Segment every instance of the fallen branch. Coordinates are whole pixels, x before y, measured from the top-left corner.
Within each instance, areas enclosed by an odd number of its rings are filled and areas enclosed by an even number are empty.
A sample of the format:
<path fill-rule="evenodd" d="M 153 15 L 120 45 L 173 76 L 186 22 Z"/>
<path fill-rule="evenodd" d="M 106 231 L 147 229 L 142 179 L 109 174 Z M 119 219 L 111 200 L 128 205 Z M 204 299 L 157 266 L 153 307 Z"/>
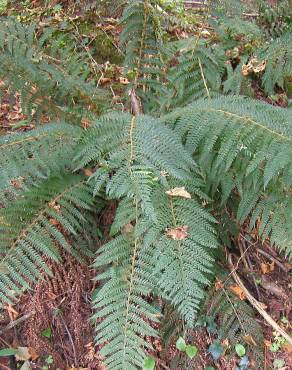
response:
<path fill-rule="evenodd" d="M 278 260 L 265 251 L 259 248 L 257 248 L 257 252 L 261 254 L 272 261 L 273 262 L 286 273 L 288 272 L 288 269 Z"/>
<path fill-rule="evenodd" d="M 30 313 L 26 314 L 19 318 L 15 320 L 10 322 L 4 329 L 0 330 L 0 335 L 1 335 L 5 332 L 13 328 L 24 321 L 28 319 L 35 314 L 35 311 L 31 311 Z"/>
<path fill-rule="evenodd" d="M 251 304 L 259 313 L 266 321 L 270 326 L 287 340 L 288 343 L 292 345 L 292 337 L 285 332 L 273 319 L 263 308 L 260 302 L 257 301 L 250 293 L 246 288 L 245 286 L 237 274 L 234 267 L 231 254 L 229 254 L 228 259 L 229 266 L 231 270 L 231 274 L 236 283 L 238 284 L 243 291 L 247 299 Z"/>

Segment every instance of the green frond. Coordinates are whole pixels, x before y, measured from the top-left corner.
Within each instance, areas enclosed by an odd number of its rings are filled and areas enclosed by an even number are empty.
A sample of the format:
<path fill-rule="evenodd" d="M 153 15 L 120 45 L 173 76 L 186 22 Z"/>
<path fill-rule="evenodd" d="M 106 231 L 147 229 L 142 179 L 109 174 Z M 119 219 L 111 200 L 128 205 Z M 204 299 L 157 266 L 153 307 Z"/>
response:
<path fill-rule="evenodd" d="M 155 243 L 155 253 L 154 258 L 156 262 L 156 266 L 154 272 L 157 276 L 157 288 L 161 291 L 162 297 L 172 304 L 177 310 L 189 327 L 193 327 L 195 318 L 201 301 L 204 296 L 204 289 L 209 283 L 214 261 L 212 255 L 212 249 L 217 248 L 217 237 L 212 225 L 215 220 L 195 200 L 169 196 L 159 190 L 154 197 L 154 202 L 157 206 L 157 211 L 158 224 L 153 227 L 161 231 Z M 180 238 L 175 239 L 168 234 L 168 230 L 180 233 L 180 228 L 185 228 L 186 234 Z"/>
<path fill-rule="evenodd" d="M 110 369 L 135 369 L 140 368 L 146 355 L 144 351 L 151 348 L 151 344 L 147 341 L 147 337 L 158 335 L 151 323 L 157 322 L 160 315 L 159 310 L 151 305 L 147 298 L 153 288 L 153 284 L 151 280 L 152 248 L 143 245 L 142 237 L 135 227 L 134 231 L 118 236 L 112 241 L 101 247 L 94 266 L 96 268 L 107 268 L 105 272 L 96 278 L 101 279 L 109 279 L 97 292 L 94 301 L 94 307 L 97 311 L 93 318 L 98 320 L 103 319 L 96 325 L 96 342 L 103 345 L 101 353 L 106 358 L 104 362 Z"/>
<path fill-rule="evenodd" d="M 268 43 L 262 49 L 257 52 L 257 56 L 259 60 L 266 60 L 266 66 L 264 74 L 262 80 L 263 87 L 267 94 L 272 95 L 274 92 L 276 86 L 281 87 L 283 90 L 285 87 L 286 80 L 292 76 L 292 57 L 291 53 L 292 45 L 292 37 L 291 32 L 287 32 L 280 37 Z"/>
<path fill-rule="evenodd" d="M 46 29 L 41 37 L 37 37 L 35 25 L 25 26 L 12 17 L 0 20 L 0 59 L 1 67 L 0 76 L 4 83 L 1 88 L 6 90 L 8 84 L 11 97 L 17 92 L 21 94 L 22 108 L 25 114 L 36 119 L 43 113 L 56 118 L 66 118 L 70 120 L 80 120 L 85 113 L 85 105 L 93 105 L 97 111 L 105 98 L 100 90 L 87 81 L 88 72 L 84 70 L 84 64 L 81 53 L 77 55 L 72 47 L 64 48 L 57 47 L 58 41 L 52 44 L 53 29 Z"/>
<path fill-rule="evenodd" d="M 236 189 L 241 199 L 238 210 L 238 218 L 242 223 L 247 216 L 255 210 L 257 205 L 263 199 L 275 199 L 274 193 L 277 195 L 277 201 L 267 218 L 270 229 L 262 229 L 262 236 L 273 235 L 279 235 L 278 227 L 279 221 L 285 216 L 284 227 L 286 231 L 283 238 L 273 237 L 273 242 L 281 248 L 286 246 L 286 253 L 290 255 L 291 235 L 289 228 L 291 221 L 291 214 L 281 211 L 286 208 L 290 209 L 291 196 L 289 196 L 291 187 L 292 141 L 291 111 L 274 107 L 242 97 L 221 97 L 216 99 L 200 100 L 184 109 L 178 110 L 167 116 L 163 120 L 175 125 L 175 131 L 181 135 L 186 147 L 194 156 L 203 172 L 207 187 L 205 191 L 209 194 L 210 189 L 213 198 L 219 189 L 222 193 L 226 201 L 232 191 Z M 262 212 L 257 212 L 259 216 L 263 216 Z"/>
<path fill-rule="evenodd" d="M 2 302 L 13 302 L 23 290 L 29 288 L 30 284 L 41 278 L 42 272 L 51 273 L 47 263 L 49 259 L 60 261 L 59 246 L 79 259 L 91 252 L 87 250 L 80 250 L 82 246 L 81 241 L 81 235 L 88 240 L 92 239 L 94 235 L 93 223 L 87 215 L 93 206 L 92 190 L 82 176 L 64 174 L 60 177 L 50 178 L 25 193 L 15 201 L 10 203 L 6 208 L 0 209 L 0 253 L 1 257 L 0 268 L 0 275 Z"/>
<path fill-rule="evenodd" d="M 72 168 L 72 158 L 74 150 L 82 131 L 80 128 L 66 124 L 48 124 L 25 133 L 15 133 L 3 136 L 0 136 L 0 201 L 4 203 L 9 199 L 14 198 L 21 190 L 25 190 L 27 187 L 44 179 L 52 175 L 56 175 L 65 168 L 69 169 Z"/>

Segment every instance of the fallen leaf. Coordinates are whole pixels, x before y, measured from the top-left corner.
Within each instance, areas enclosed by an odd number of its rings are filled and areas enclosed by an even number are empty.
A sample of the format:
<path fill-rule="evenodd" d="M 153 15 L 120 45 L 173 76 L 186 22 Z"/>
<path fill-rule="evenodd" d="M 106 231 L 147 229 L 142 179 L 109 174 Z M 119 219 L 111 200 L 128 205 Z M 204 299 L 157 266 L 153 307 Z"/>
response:
<path fill-rule="evenodd" d="M 83 172 L 85 176 L 89 177 L 93 175 L 93 172 L 89 169 L 83 169 Z"/>
<path fill-rule="evenodd" d="M 9 317 L 11 321 L 12 321 L 16 320 L 19 315 L 18 311 L 17 311 L 13 308 L 11 304 L 9 304 L 5 307 L 8 312 Z"/>
<path fill-rule="evenodd" d="M 17 354 L 16 352 L 15 357 L 17 361 L 25 361 L 30 359 L 31 357 L 29 350 L 29 347 L 18 347 L 17 350 Z"/>
<path fill-rule="evenodd" d="M 258 73 L 264 71 L 266 67 L 266 61 L 262 61 L 262 62 L 253 67 L 253 69 L 254 73 Z"/>
<path fill-rule="evenodd" d="M 28 347 L 28 352 L 29 350 L 30 357 L 32 361 L 35 361 L 39 356 L 34 348 L 30 347 Z"/>
<path fill-rule="evenodd" d="M 180 197 L 188 199 L 191 199 L 191 197 L 190 193 L 185 190 L 185 187 L 178 187 L 171 189 L 165 192 L 167 195 L 175 197 Z"/>
<path fill-rule="evenodd" d="M 282 346 L 282 350 L 283 348 L 286 352 L 291 353 L 292 353 L 292 345 L 290 344 L 283 344 Z"/>
<path fill-rule="evenodd" d="M 217 291 L 223 288 L 224 286 L 223 282 L 221 280 L 217 279 L 216 278 L 215 286 L 215 290 Z"/>
<path fill-rule="evenodd" d="M 274 261 L 270 262 L 272 263 L 261 263 L 260 265 L 262 273 L 265 274 L 269 273 L 273 271 L 274 271 L 275 265 Z"/>
<path fill-rule="evenodd" d="M 16 189 L 20 189 L 22 188 L 22 184 L 20 180 L 16 179 L 13 179 L 10 181 L 12 186 Z"/>
<path fill-rule="evenodd" d="M 253 338 L 250 334 L 247 334 L 243 336 L 243 340 L 248 344 L 252 346 L 257 346 L 257 344 Z"/>
<path fill-rule="evenodd" d="M 189 227 L 187 226 L 182 226 L 180 227 L 179 227 L 171 229 L 167 229 L 166 231 L 166 235 L 170 237 L 171 239 L 176 240 L 182 240 L 186 239 L 188 235 L 187 231 Z"/>
<path fill-rule="evenodd" d="M 264 345 L 269 348 L 271 345 L 271 341 L 265 339 L 264 341 Z"/>
<path fill-rule="evenodd" d="M 119 82 L 124 85 L 125 85 L 129 84 L 129 80 L 128 79 L 123 77 L 119 77 Z"/>
<path fill-rule="evenodd" d="M 82 118 L 81 121 L 81 126 L 85 129 L 89 128 L 91 123 L 88 119 L 84 118 Z"/>
<path fill-rule="evenodd" d="M 240 286 L 236 285 L 233 285 L 229 287 L 229 290 L 233 292 L 240 300 L 245 300 L 246 298 L 246 296 L 243 290 Z"/>
<path fill-rule="evenodd" d="M 100 80 L 99 80 L 102 85 L 107 83 L 111 81 L 111 79 L 110 78 L 102 77 L 101 76 Z"/>

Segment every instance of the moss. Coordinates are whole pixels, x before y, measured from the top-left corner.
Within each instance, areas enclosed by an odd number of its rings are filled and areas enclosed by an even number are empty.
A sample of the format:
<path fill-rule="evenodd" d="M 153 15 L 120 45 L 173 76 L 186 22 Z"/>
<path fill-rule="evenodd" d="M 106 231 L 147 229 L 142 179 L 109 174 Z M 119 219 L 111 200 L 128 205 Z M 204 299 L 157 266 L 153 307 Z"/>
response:
<path fill-rule="evenodd" d="M 103 63 L 107 61 L 108 61 L 112 64 L 121 64 L 123 61 L 123 57 L 121 53 L 119 52 L 114 44 L 114 40 L 112 36 L 106 34 L 101 30 L 97 30 L 96 33 L 96 37 L 94 41 L 93 56 L 98 63 Z"/>

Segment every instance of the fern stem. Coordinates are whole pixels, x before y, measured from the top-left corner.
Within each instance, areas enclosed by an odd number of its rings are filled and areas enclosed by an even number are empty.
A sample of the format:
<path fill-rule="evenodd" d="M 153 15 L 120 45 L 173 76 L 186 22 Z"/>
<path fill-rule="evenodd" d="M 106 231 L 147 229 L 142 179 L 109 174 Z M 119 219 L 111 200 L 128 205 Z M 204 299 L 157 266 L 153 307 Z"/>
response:
<path fill-rule="evenodd" d="M 140 74 L 141 63 L 142 55 L 144 47 L 146 34 L 146 30 L 148 17 L 148 0 L 145 0 L 144 3 L 144 15 L 142 32 L 141 37 L 141 41 L 139 50 L 139 54 L 137 64 L 137 69 L 134 81 L 134 88 L 136 88 L 138 83 L 138 79 Z"/>
<path fill-rule="evenodd" d="M 135 268 L 136 258 L 137 260 L 138 245 L 139 245 L 137 236 L 135 235 L 134 246 L 133 254 L 131 263 L 131 267 L 130 280 L 128 294 L 126 306 L 125 319 L 124 333 L 123 352 L 123 364 L 124 364 L 126 352 L 127 342 L 127 331 L 129 323 L 129 313 L 131 301 L 131 299 L 134 283 Z M 136 197 L 135 199 L 135 225 L 137 228 L 138 218 L 138 201 Z M 136 230 L 135 233 L 136 234 Z"/>
<path fill-rule="evenodd" d="M 200 58 L 198 58 L 199 65 L 200 69 L 201 76 L 203 80 L 204 86 L 206 90 L 207 95 L 210 100 L 210 97 L 211 99 L 210 94 L 207 84 L 203 70 L 203 69 Z"/>

